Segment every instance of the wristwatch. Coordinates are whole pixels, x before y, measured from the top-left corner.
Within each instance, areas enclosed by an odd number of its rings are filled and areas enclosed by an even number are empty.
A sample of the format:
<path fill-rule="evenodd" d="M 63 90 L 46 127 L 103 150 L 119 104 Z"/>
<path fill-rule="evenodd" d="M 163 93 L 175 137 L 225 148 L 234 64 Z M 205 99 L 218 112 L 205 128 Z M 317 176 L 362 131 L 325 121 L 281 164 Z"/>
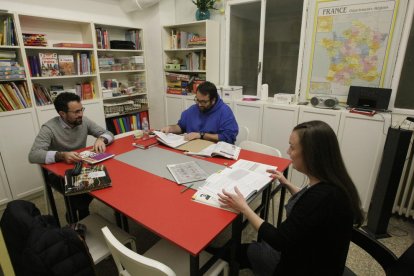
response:
<path fill-rule="evenodd" d="M 200 139 L 204 139 L 204 137 L 205 133 L 204 132 L 200 132 Z"/>
<path fill-rule="evenodd" d="M 106 146 L 108 143 L 108 139 L 102 136 L 98 137 L 101 138 Z"/>

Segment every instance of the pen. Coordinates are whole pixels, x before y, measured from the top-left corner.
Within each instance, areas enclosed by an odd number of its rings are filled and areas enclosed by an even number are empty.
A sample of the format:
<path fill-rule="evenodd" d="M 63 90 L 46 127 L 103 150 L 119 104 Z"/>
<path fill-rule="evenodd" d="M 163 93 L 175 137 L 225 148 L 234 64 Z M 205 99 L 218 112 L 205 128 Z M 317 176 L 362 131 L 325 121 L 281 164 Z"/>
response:
<path fill-rule="evenodd" d="M 183 189 L 182 189 L 180 193 L 182 193 L 191 188 L 194 184 L 195 183 L 191 184 Z"/>

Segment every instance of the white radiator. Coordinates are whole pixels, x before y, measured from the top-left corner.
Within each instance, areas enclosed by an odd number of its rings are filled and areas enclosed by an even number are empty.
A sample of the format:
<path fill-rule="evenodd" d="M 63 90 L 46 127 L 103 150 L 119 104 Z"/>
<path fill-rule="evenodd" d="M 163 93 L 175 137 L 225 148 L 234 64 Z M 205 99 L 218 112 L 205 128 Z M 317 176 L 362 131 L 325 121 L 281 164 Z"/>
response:
<path fill-rule="evenodd" d="M 414 163 L 413 158 L 414 152 L 413 141 L 412 137 L 410 144 L 407 155 L 399 185 L 394 203 L 393 210 L 393 214 L 398 214 L 410 218 L 408 217 L 414 218 Z"/>

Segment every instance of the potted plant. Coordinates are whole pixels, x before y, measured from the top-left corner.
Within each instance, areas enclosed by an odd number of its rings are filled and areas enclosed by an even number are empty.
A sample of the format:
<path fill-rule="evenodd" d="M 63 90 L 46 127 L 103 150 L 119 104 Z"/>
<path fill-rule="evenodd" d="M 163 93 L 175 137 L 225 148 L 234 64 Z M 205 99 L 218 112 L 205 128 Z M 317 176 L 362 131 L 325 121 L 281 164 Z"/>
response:
<path fill-rule="evenodd" d="M 197 10 L 195 16 L 197 21 L 198 20 L 205 20 L 210 18 L 210 9 L 216 9 L 214 6 L 216 0 L 192 0 L 193 3 L 197 6 Z"/>

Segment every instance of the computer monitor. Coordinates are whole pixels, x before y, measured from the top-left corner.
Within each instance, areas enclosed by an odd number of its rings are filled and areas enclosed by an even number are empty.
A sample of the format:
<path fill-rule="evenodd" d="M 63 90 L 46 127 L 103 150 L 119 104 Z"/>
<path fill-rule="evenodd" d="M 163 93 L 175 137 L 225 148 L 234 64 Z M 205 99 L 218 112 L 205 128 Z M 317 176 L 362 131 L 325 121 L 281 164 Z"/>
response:
<path fill-rule="evenodd" d="M 347 105 L 351 108 L 359 108 L 370 109 L 380 111 L 387 111 L 389 103 L 392 89 L 386 88 L 364 87 L 360 86 L 350 86 L 349 92 L 347 100 Z"/>

